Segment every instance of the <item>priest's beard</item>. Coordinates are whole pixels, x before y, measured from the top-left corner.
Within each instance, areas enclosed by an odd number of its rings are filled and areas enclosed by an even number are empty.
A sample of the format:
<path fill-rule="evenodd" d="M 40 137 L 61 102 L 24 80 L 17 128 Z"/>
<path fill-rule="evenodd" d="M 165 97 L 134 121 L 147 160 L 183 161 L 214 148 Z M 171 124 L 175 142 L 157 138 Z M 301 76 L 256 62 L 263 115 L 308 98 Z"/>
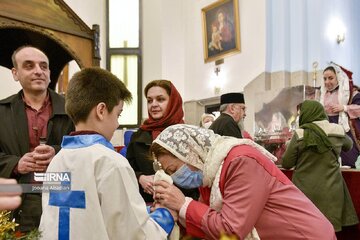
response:
<path fill-rule="evenodd" d="M 238 126 L 241 131 L 245 130 L 244 125 L 244 118 L 240 119 L 240 121 L 238 122 Z"/>

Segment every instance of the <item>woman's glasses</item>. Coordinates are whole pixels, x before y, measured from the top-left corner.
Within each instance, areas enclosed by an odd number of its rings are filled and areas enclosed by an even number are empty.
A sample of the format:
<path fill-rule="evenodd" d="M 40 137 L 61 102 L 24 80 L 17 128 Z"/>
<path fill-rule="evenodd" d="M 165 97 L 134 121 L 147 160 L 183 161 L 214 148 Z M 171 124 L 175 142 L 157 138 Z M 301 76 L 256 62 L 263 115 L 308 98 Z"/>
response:
<path fill-rule="evenodd" d="M 160 162 L 156 160 L 158 159 L 156 158 L 154 153 L 152 154 L 153 156 L 153 160 L 154 160 L 153 164 L 153 168 L 156 173 L 157 171 L 162 169 L 162 166 Z"/>
<path fill-rule="evenodd" d="M 162 169 L 162 167 L 161 163 L 156 160 L 154 160 L 153 164 L 153 168 L 156 173 L 157 171 Z"/>

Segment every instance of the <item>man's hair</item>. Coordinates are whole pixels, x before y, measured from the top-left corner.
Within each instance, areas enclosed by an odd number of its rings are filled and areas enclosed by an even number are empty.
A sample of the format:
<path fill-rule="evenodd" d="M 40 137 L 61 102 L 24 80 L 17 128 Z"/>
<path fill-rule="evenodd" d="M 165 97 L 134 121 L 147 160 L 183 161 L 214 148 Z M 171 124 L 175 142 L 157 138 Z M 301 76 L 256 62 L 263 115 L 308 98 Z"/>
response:
<path fill-rule="evenodd" d="M 147 93 L 150 88 L 153 87 L 157 86 L 162 88 L 166 90 L 167 93 L 170 97 L 171 93 L 171 82 L 168 80 L 154 80 L 150 82 L 146 85 L 146 86 L 144 90 L 144 94 L 146 98 L 147 94 Z"/>
<path fill-rule="evenodd" d="M 110 113 L 116 105 L 118 105 L 120 100 L 127 102 L 131 102 L 132 98 L 131 92 L 126 87 L 122 81 L 114 75 L 108 71 L 97 67 L 92 67 L 90 68 L 85 68 L 74 74 L 69 83 L 65 98 L 65 110 L 66 112 L 75 124 L 86 121 L 92 109 L 98 104 L 102 102 L 106 104 L 107 109 Z"/>
<path fill-rule="evenodd" d="M 227 107 L 229 104 L 227 103 L 225 104 L 221 104 L 219 110 L 220 113 L 224 113 L 222 112 L 226 111 Z"/>
<path fill-rule="evenodd" d="M 23 45 L 19 47 L 13 52 L 13 53 L 11 57 L 12 63 L 14 68 L 17 68 L 16 56 L 18 52 L 25 48 L 34 48 L 40 51 L 48 58 L 44 51 L 39 48 L 36 47 L 31 45 Z M 49 63 L 49 58 L 48 61 Z"/>

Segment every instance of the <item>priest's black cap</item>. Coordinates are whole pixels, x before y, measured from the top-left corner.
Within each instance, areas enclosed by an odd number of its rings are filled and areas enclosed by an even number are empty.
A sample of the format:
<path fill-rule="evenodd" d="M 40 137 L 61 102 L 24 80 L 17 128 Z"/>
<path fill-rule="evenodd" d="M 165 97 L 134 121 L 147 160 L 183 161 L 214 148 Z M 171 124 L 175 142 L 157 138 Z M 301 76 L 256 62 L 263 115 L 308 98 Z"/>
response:
<path fill-rule="evenodd" d="M 241 93 L 229 93 L 221 95 L 220 100 L 220 104 L 223 105 L 221 104 L 238 103 L 244 103 L 245 105 L 244 95 Z"/>

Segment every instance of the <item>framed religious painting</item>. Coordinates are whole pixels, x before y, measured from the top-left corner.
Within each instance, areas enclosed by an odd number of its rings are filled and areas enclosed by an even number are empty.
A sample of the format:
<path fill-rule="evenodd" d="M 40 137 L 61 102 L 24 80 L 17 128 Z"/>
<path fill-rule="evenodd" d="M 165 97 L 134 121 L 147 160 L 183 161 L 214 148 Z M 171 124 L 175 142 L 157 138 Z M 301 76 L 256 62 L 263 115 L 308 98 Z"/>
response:
<path fill-rule="evenodd" d="M 238 0 L 219 0 L 206 7 L 205 6 L 202 10 L 203 38 L 204 46 L 204 61 L 207 62 L 215 61 L 230 55 L 240 52 L 240 32 L 239 15 Z"/>

